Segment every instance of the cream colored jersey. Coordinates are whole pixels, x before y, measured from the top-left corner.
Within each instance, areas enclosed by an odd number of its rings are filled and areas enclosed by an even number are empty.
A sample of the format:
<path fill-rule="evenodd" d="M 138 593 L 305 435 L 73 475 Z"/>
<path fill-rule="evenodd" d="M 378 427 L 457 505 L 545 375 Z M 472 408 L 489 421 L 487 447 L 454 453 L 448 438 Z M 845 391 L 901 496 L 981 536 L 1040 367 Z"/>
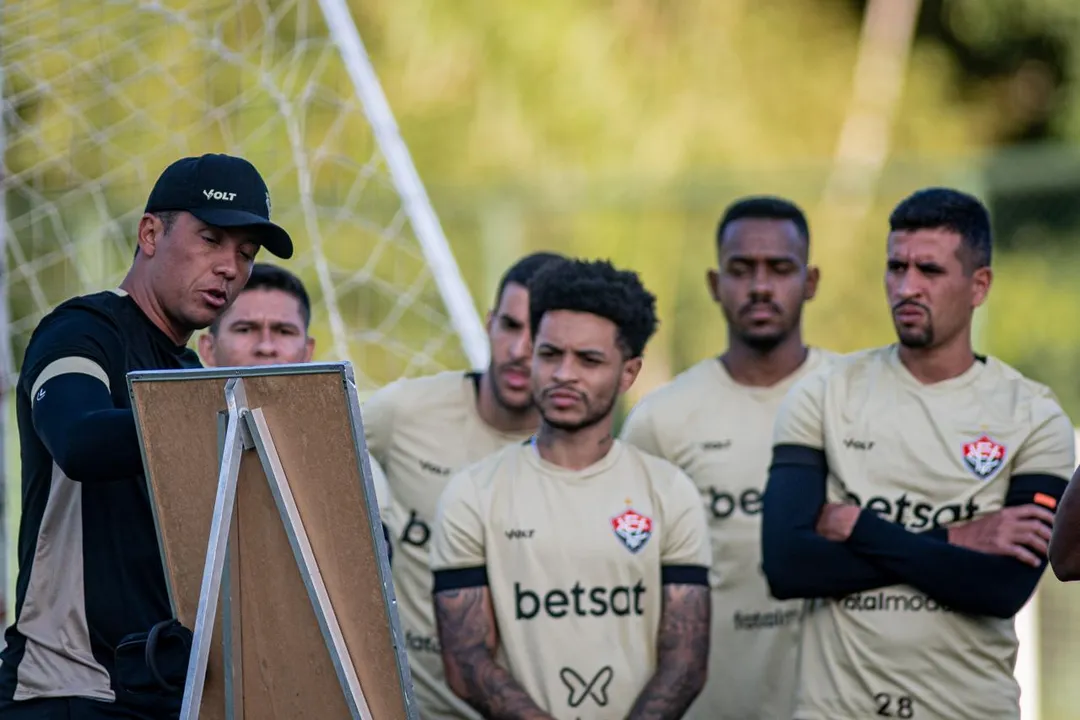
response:
<path fill-rule="evenodd" d="M 978 517 L 1002 508 L 1011 477 L 1041 473 L 1067 479 L 1074 469 L 1074 431 L 1071 423 L 1050 391 L 994 358 L 979 359 L 961 376 L 931 385 L 920 384 L 901 364 L 895 345 L 837 358 L 825 372 L 812 374 L 794 387 L 785 400 L 776 422 L 775 443 L 800 445 L 823 450 L 828 463 L 827 495 L 830 502 L 853 502 L 914 532 Z M 1013 675 L 1018 645 L 1013 620 L 956 613 L 912 587 L 902 584 L 836 599 L 814 601 L 804 620 L 796 717 L 800 720 L 863 720 L 886 717 L 922 720 L 1018 720 L 1019 689 Z"/>
<path fill-rule="evenodd" d="M 362 407 L 362 417 L 370 455 L 382 466 L 390 491 L 389 508 L 382 508 L 382 516 L 389 529 L 393 546 L 392 575 L 415 693 L 421 716 L 427 720 L 450 718 L 478 718 L 478 714 L 451 692 L 445 680 L 432 603 L 432 584 L 428 548 L 438 499 L 453 473 L 510 443 L 524 443 L 529 436 L 498 433 L 481 419 L 476 408 L 478 375 L 458 371 L 396 381 L 372 395 Z"/>
<path fill-rule="evenodd" d="M 712 606 L 712 657 L 707 684 L 686 717 L 713 720 L 789 720 L 794 705 L 798 637 L 803 601 L 778 601 L 771 597 L 761 569 L 761 508 L 771 455 L 773 427 L 777 410 L 787 391 L 797 380 L 821 366 L 833 354 L 811 348 L 805 362 L 790 377 L 768 388 L 737 384 L 715 356 L 698 363 L 646 397 L 630 412 L 622 432 L 623 439 L 647 452 L 666 459 L 682 468 L 695 482 L 709 519 L 713 561 L 710 579 Z"/>
<path fill-rule="evenodd" d="M 489 585 L 500 641 L 498 660 L 541 708 L 561 720 L 623 720 L 655 669 L 663 583 L 705 583 L 710 554 L 705 516 L 693 484 L 677 467 L 616 440 L 606 456 L 585 470 L 571 471 L 542 460 L 532 445 L 512 446 L 463 471 L 452 480 L 440 502 L 432 546 L 432 568 L 438 577 L 435 588 Z"/>

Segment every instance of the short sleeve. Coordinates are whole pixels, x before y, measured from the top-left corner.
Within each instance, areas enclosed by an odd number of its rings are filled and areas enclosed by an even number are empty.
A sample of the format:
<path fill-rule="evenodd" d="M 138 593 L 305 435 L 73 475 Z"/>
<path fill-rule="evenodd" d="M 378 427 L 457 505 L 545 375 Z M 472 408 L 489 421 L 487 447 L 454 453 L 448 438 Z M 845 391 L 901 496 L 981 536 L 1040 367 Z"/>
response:
<path fill-rule="evenodd" d="M 380 463 L 369 453 L 369 465 L 371 470 L 373 486 L 381 517 L 386 518 L 388 512 L 392 505 L 392 496 L 385 473 Z"/>
<path fill-rule="evenodd" d="M 486 567 L 485 532 L 475 482 L 471 474 L 466 470 L 454 476 L 448 484 L 439 499 L 432 531 L 430 564 L 434 572 Z"/>
<path fill-rule="evenodd" d="M 396 404 L 398 400 L 400 381 L 395 381 L 372 394 L 362 406 L 361 413 L 366 442 L 370 455 L 382 464 L 386 463 L 390 450 Z"/>
<path fill-rule="evenodd" d="M 647 405 L 646 401 L 642 401 L 628 414 L 620 434 L 620 439 L 628 444 L 632 445 L 644 452 L 657 457 L 664 457 L 660 441 L 657 435 L 651 415 L 651 408 Z"/>
<path fill-rule="evenodd" d="M 822 372 L 814 372 L 798 381 L 788 392 L 781 404 L 775 422 L 773 436 L 773 445 L 798 445 L 820 450 L 824 448 L 823 410 L 827 376 Z"/>
<path fill-rule="evenodd" d="M 684 472 L 672 466 L 673 478 L 664 495 L 664 533 L 661 546 L 661 565 L 665 567 L 678 566 L 687 566 L 695 568 L 707 568 L 712 565 L 711 545 L 705 508 L 698 490 L 691 479 Z"/>
<path fill-rule="evenodd" d="M 104 315 L 85 308 L 73 307 L 58 309 L 41 324 L 28 345 L 20 372 L 20 379 L 32 399 L 40 387 L 54 377 L 69 373 L 82 373 L 96 378 L 112 390 L 109 378 L 115 376 L 118 363 L 122 363 L 124 356 L 123 344 L 117 325 Z"/>
<path fill-rule="evenodd" d="M 1076 468 L 1075 455 L 1076 447 L 1076 432 L 1070 419 L 1055 401 L 1045 397 L 1041 402 L 1047 411 L 1039 413 L 1041 419 L 1023 444 L 1017 449 L 1012 470 L 1012 476 L 1027 475 L 1050 475 L 1068 481 Z"/>

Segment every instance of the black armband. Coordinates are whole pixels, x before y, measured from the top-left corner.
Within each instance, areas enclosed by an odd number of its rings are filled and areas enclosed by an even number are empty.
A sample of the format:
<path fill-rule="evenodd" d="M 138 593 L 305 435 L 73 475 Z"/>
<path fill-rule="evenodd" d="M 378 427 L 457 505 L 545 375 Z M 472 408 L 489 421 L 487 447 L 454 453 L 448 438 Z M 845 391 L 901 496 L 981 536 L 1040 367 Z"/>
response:
<path fill-rule="evenodd" d="M 486 565 L 470 567 L 439 570 L 433 571 L 434 583 L 434 594 L 444 591 L 480 587 L 486 587 L 489 583 Z"/>
<path fill-rule="evenodd" d="M 699 585 L 708 586 L 709 583 L 708 576 L 709 569 L 705 566 L 693 565 L 665 565 L 661 567 L 661 583 L 665 585 L 672 584 L 676 584 Z"/>
<path fill-rule="evenodd" d="M 1052 511 L 1056 510 L 1057 505 L 1060 501 L 1068 484 L 1067 480 L 1057 476 L 1046 474 L 1022 474 L 1011 477 L 1004 503 L 1005 506 L 1015 506 L 1027 504 L 1038 504 Z"/>

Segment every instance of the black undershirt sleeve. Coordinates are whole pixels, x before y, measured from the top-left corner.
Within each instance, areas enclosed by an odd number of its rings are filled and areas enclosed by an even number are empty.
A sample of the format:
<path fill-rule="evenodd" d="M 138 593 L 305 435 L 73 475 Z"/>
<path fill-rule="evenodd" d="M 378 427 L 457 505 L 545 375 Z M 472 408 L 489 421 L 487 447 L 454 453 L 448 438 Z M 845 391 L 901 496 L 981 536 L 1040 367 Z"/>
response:
<path fill-rule="evenodd" d="M 948 543 L 948 529 L 939 528 L 923 533 L 914 533 L 867 510 L 863 510 L 846 544 L 881 567 L 900 576 L 903 582 L 918 589 L 955 611 L 971 614 L 1005 618 L 1013 617 L 1030 598 L 1046 566 L 1046 559 L 1037 567 L 1031 567 L 1013 558 L 977 552 Z M 1047 475 L 1019 475 L 1011 479 L 1006 505 L 1018 505 L 1036 501 L 1039 494 L 1059 500 L 1067 483 L 1062 479 Z"/>
<path fill-rule="evenodd" d="M 763 505 L 762 534 L 763 569 L 773 596 L 779 599 L 837 597 L 896 584 L 900 579 L 891 572 L 883 570 L 844 544 L 826 539 L 816 532 L 817 519 L 826 500 L 827 462 L 823 451 L 801 445 L 777 445 L 774 449 Z"/>
<path fill-rule="evenodd" d="M 133 412 L 129 409 L 116 408 L 107 387 L 97 377 L 77 372 L 58 375 L 46 381 L 40 389 L 45 391 L 33 405 L 32 416 L 35 429 L 54 460 L 67 477 L 74 481 L 90 483 L 132 479 L 143 474 L 141 451 Z"/>

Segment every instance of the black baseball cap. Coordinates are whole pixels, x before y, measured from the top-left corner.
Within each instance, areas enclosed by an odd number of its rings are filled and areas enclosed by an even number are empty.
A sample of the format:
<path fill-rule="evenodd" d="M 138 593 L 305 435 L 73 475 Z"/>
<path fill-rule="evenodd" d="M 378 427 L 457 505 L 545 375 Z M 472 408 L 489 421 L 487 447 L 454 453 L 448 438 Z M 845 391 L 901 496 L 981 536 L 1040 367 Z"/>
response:
<path fill-rule="evenodd" d="M 271 202 L 268 188 L 256 168 L 246 159 L 224 154 L 205 154 L 199 157 L 187 157 L 174 162 L 162 172 L 148 198 L 145 212 L 187 211 L 208 225 L 226 228 L 249 227 L 257 232 L 260 244 L 277 257 L 287 259 L 293 255 L 293 244 L 288 232 L 270 221 Z"/>

